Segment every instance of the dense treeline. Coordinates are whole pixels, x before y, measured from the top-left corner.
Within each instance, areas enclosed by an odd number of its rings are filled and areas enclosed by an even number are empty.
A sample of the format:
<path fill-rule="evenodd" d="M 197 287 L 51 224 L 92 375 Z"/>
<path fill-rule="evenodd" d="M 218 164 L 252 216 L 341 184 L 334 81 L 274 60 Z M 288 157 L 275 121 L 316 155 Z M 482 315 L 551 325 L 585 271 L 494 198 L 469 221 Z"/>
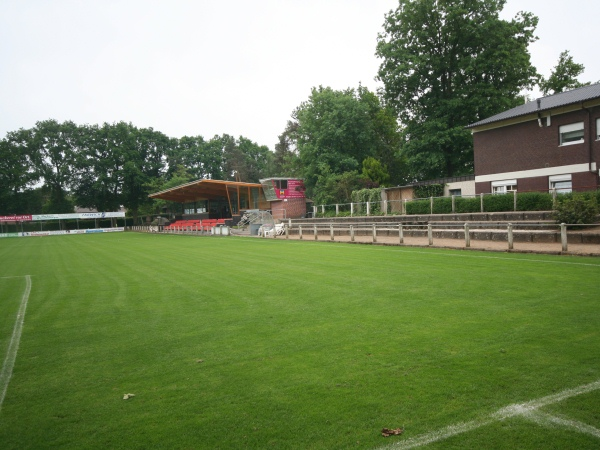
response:
<path fill-rule="evenodd" d="M 72 212 L 75 205 L 105 211 L 117 210 L 123 205 L 135 218 L 140 213 L 153 213 L 155 204 L 147 198 L 149 193 L 200 178 L 232 180 L 237 178 L 249 182 L 257 182 L 260 177 L 270 174 L 275 170 L 273 155 L 266 146 L 261 146 L 244 137 L 235 138 L 228 135 L 216 136 L 206 141 L 202 136 L 173 138 L 151 128 L 138 128 L 131 124 L 123 122 L 99 125 L 78 125 L 69 121 L 60 123 L 52 119 L 36 123 L 35 128 L 10 132 L 0 142 L 0 210 L 3 214 L 20 213 L 61 213 Z"/>

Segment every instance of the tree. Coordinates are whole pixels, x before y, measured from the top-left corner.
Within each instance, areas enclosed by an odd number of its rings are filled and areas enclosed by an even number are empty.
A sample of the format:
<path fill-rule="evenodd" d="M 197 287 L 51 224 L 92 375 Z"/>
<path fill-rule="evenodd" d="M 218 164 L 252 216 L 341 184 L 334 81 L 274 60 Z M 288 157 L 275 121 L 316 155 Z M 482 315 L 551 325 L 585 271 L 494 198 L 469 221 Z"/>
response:
<path fill-rule="evenodd" d="M 273 175 L 281 177 L 296 177 L 301 176 L 301 167 L 297 147 L 297 139 L 298 123 L 295 121 L 288 121 L 284 132 L 278 136 L 278 141 L 275 147 L 273 166 Z"/>
<path fill-rule="evenodd" d="M 28 145 L 31 138 L 31 130 L 21 130 L 14 132 L 9 132 L 5 139 L 0 140 L 0 214 L 41 213 L 41 207 L 37 210 L 31 209 L 29 198 L 32 192 L 30 188 L 39 178 L 39 175 L 35 172 Z"/>
<path fill-rule="evenodd" d="M 583 64 L 578 64 L 574 62 L 572 57 L 566 49 L 560 54 L 558 62 L 551 73 L 550 77 L 546 79 L 542 76 L 540 77 L 539 86 L 544 96 L 551 94 L 556 94 L 565 91 L 589 85 L 591 82 L 582 83 L 577 80 L 577 77 L 583 73 L 585 68 Z"/>
<path fill-rule="evenodd" d="M 272 161 L 273 155 L 266 146 L 260 146 L 256 143 L 242 136 L 237 140 L 231 136 L 223 135 L 223 169 L 226 179 L 231 180 L 239 179 L 244 182 L 252 182 L 257 183 L 261 177 L 268 175 L 272 169 Z"/>
<path fill-rule="evenodd" d="M 386 160 L 393 164 L 398 154 L 398 146 L 399 140 L 396 120 L 391 110 L 383 107 L 376 95 L 361 86 L 357 89 L 347 89 L 343 91 L 336 91 L 329 87 L 325 87 L 313 88 L 308 101 L 304 102 L 294 111 L 293 118 L 298 124 L 294 134 L 297 138 L 297 146 L 308 195 L 312 196 L 320 177 L 358 171 L 362 166 L 363 160 L 369 157 Z"/>
<path fill-rule="evenodd" d="M 29 143 L 33 163 L 39 176 L 44 180 L 45 187 L 49 190 L 50 195 L 48 203 L 44 206 L 43 213 L 68 213 L 73 212 L 74 206 L 68 194 L 74 183 L 74 168 L 75 156 L 79 151 L 82 142 L 80 128 L 74 123 L 70 121 L 59 123 L 53 120 L 37 122 L 33 129 Z"/>
<path fill-rule="evenodd" d="M 349 203 L 351 199 L 352 192 L 364 188 L 365 184 L 364 180 L 357 171 L 350 171 L 340 174 L 336 174 L 323 170 L 319 177 L 316 185 L 313 190 L 313 199 L 316 205 L 325 205 Z"/>
<path fill-rule="evenodd" d="M 81 150 L 76 156 L 75 161 L 76 173 L 74 193 L 77 205 L 82 207 L 95 208 L 99 211 L 117 211 L 122 204 L 121 194 L 123 183 L 123 168 L 127 160 L 129 138 L 132 126 L 124 122 L 113 124 L 105 123 L 101 128 L 97 125 L 82 127 L 84 136 L 83 143 Z"/>
<path fill-rule="evenodd" d="M 471 134 L 464 126 L 517 105 L 519 92 L 533 85 L 537 77 L 536 69 L 531 65 L 528 45 L 536 40 L 534 33 L 538 18 L 529 13 L 521 12 L 511 21 L 500 20 L 499 15 L 506 0 L 399 0 L 399 7 L 385 16 L 384 32 L 379 35 L 376 53 L 382 60 L 377 77 L 385 85 L 382 94 L 387 104 L 396 110 L 403 130 L 403 152 L 407 158 L 412 179 L 423 179 L 472 173 L 473 167 L 473 151 Z"/>
<path fill-rule="evenodd" d="M 389 182 L 390 176 L 388 172 L 387 167 L 378 160 L 372 157 L 368 157 L 363 161 L 362 166 L 362 173 L 363 177 L 370 180 L 375 183 L 379 186 L 385 186 Z"/>

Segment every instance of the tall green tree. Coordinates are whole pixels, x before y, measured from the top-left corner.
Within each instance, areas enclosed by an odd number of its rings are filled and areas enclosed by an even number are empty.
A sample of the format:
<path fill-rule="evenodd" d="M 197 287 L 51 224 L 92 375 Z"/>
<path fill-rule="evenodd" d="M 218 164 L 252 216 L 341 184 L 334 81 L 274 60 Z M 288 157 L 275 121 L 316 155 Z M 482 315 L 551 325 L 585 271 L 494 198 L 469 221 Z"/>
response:
<path fill-rule="evenodd" d="M 273 155 L 266 146 L 261 146 L 247 138 L 240 136 L 237 140 L 231 136 L 227 135 L 223 135 L 222 139 L 223 151 L 223 172 L 226 180 L 240 180 L 244 182 L 258 182 L 261 177 L 271 175 Z"/>
<path fill-rule="evenodd" d="M 584 72 L 585 68 L 583 64 L 575 63 L 567 49 L 560 54 L 558 62 L 547 79 L 542 76 L 540 77 L 539 86 L 544 95 L 556 94 L 565 91 L 589 85 L 590 82 L 583 83 L 578 81 L 578 77 Z"/>
<path fill-rule="evenodd" d="M 22 129 L 17 131 L 7 133 L 6 139 L 0 140 L 0 215 L 8 214 L 41 213 L 41 208 L 38 210 L 32 210 L 29 204 L 29 198 L 31 195 L 31 187 L 39 178 L 39 174 L 35 170 L 28 145 L 31 139 L 31 131 Z"/>
<path fill-rule="evenodd" d="M 29 145 L 34 165 L 38 174 L 43 181 L 50 194 L 49 202 L 44 206 L 44 213 L 72 213 L 74 206 L 69 197 L 69 193 L 74 183 L 74 172 L 75 156 L 80 150 L 82 143 L 81 129 L 75 123 L 68 121 L 61 123 L 54 120 L 38 121 L 33 129 Z"/>
<path fill-rule="evenodd" d="M 396 119 L 391 110 L 383 107 L 376 95 L 361 86 L 357 89 L 347 89 L 343 91 L 336 91 L 329 87 L 313 88 L 308 100 L 302 103 L 293 113 L 293 119 L 299 124 L 296 131 L 298 152 L 308 193 L 312 197 L 320 180 L 327 180 L 330 174 L 340 174 L 361 170 L 363 160 L 370 157 L 384 160 L 384 164 L 393 165 L 398 154 L 399 142 Z"/>
<path fill-rule="evenodd" d="M 297 139 L 298 123 L 295 121 L 288 121 L 285 130 L 278 137 L 278 141 L 275 147 L 272 176 L 283 177 L 297 177 L 301 176 L 301 166 L 297 148 Z"/>
<path fill-rule="evenodd" d="M 528 46 L 537 39 L 534 34 L 538 19 L 530 13 L 522 12 L 509 22 L 498 18 L 506 0 L 399 0 L 398 8 L 386 15 L 383 32 L 379 35 L 376 53 L 382 60 L 377 76 L 384 84 L 382 94 L 386 102 L 397 111 L 403 131 L 403 148 L 413 180 L 467 174 L 473 171 L 473 151 L 471 133 L 463 128 L 468 124 L 503 111 L 519 104 L 519 92 L 532 87 L 537 79 L 537 71 L 531 64 Z"/>
<path fill-rule="evenodd" d="M 82 207 L 95 208 L 99 211 L 117 211 L 122 204 L 121 194 L 123 185 L 123 169 L 127 159 L 127 153 L 133 146 L 129 143 L 132 126 L 124 122 L 112 124 L 105 123 L 102 127 L 95 125 L 82 127 L 84 136 L 82 148 L 75 160 L 76 172 L 74 194 L 77 205 Z"/>

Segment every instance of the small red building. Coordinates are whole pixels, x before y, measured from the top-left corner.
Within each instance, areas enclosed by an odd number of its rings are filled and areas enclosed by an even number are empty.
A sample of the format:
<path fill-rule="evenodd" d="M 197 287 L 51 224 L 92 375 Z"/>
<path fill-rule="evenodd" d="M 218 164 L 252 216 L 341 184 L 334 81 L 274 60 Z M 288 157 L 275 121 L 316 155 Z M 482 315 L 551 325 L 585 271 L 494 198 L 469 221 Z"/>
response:
<path fill-rule="evenodd" d="M 269 178 L 260 180 L 266 200 L 270 202 L 271 206 L 271 213 L 274 219 L 278 220 L 302 218 L 306 216 L 306 198 L 305 193 L 306 189 L 302 179 L 286 178 Z"/>

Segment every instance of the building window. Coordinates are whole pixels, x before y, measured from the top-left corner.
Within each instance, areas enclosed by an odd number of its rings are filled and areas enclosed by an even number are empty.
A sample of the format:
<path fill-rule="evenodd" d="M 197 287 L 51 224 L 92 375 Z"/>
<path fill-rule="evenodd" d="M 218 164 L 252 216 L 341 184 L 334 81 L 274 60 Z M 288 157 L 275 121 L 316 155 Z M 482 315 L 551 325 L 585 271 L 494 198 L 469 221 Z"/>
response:
<path fill-rule="evenodd" d="M 462 194 L 461 189 L 450 189 L 449 191 L 449 195 L 452 196 L 461 196 Z"/>
<path fill-rule="evenodd" d="M 557 193 L 568 193 L 572 192 L 572 178 L 570 174 L 566 175 L 558 175 L 549 177 L 549 186 L 550 190 L 556 190 Z"/>
<path fill-rule="evenodd" d="M 600 140 L 600 118 L 596 119 L 596 139 L 599 140 Z"/>
<path fill-rule="evenodd" d="M 517 190 L 517 180 L 504 180 L 502 181 L 498 181 L 492 182 L 492 194 L 504 194 L 509 192 L 513 192 Z"/>
<path fill-rule="evenodd" d="M 570 145 L 584 142 L 584 122 L 579 122 L 574 124 L 564 125 L 559 127 L 560 145 Z"/>
<path fill-rule="evenodd" d="M 288 180 L 286 179 L 282 180 L 275 180 L 276 188 L 279 189 L 288 189 Z"/>

